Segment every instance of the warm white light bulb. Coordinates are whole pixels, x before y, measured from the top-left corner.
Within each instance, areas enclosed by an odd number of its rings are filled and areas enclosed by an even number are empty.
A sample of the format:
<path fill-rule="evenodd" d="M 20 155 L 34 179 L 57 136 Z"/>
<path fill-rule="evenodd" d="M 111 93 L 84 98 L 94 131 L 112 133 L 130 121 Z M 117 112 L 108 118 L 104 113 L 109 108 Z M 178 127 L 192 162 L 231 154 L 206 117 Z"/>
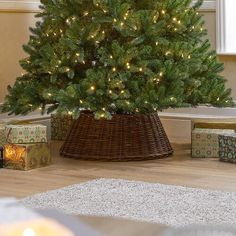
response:
<path fill-rule="evenodd" d="M 36 233 L 32 230 L 34 229 L 28 228 L 23 231 L 23 235 L 21 236 L 36 236 Z"/>

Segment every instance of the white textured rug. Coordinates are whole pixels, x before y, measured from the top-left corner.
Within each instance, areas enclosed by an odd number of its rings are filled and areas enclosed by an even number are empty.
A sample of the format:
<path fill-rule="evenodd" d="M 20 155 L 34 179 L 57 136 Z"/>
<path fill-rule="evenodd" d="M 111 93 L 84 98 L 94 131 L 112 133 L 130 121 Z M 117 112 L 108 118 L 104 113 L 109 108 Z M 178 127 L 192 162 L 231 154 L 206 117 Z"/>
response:
<path fill-rule="evenodd" d="M 214 191 L 153 183 L 130 181 L 115 179 L 99 179 L 76 185 L 74 185 L 28 197 L 21 201 L 26 206 L 42 209 L 49 208 L 57 209 L 69 214 L 81 215 L 111 216 L 150 222 L 154 222 L 174 226 L 182 226 L 192 224 L 236 224 L 236 193 L 223 192 L 219 191 Z"/>

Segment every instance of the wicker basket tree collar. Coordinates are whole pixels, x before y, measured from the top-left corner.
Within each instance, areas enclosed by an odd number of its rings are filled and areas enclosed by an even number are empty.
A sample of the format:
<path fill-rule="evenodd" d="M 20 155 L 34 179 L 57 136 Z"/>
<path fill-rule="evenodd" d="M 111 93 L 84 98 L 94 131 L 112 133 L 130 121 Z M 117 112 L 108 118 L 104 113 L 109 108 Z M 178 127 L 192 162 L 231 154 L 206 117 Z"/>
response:
<path fill-rule="evenodd" d="M 84 112 L 80 116 L 78 120 L 73 123 L 71 130 L 64 144 L 61 149 L 61 154 L 65 156 L 88 160 L 99 160 L 122 161 L 147 160 L 150 159 L 163 158 L 171 155 L 173 151 L 159 118 L 157 112 L 149 115 L 114 115 L 111 120 L 102 119 L 98 120 L 94 119 L 94 114 L 88 112 Z"/>
<path fill-rule="evenodd" d="M 169 107 L 180 107 L 188 105 L 209 104 L 220 106 L 229 106 L 233 103 L 230 94 L 230 90 L 225 89 L 225 79 L 218 74 L 223 70 L 223 65 L 217 62 L 216 53 L 209 51 L 210 43 L 205 40 L 206 32 L 203 28 L 203 19 L 197 12 L 203 0 L 196 1 L 193 5 L 191 0 L 81 0 L 59 1 L 51 0 L 41 0 L 40 20 L 35 29 L 31 29 L 32 35 L 28 44 L 23 47 L 30 56 L 20 62 L 26 73 L 18 79 L 13 87 L 9 87 L 9 94 L 4 105 L 4 111 L 17 114 L 25 114 L 39 108 L 49 113 L 55 110 L 62 112 L 69 112 L 79 119 L 75 121 L 69 134 L 61 150 L 61 155 L 83 159 L 110 160 L 141 160 L 165 157 L 173 152 L 156 112 Z M 79 115 L 81 110 L 90 110 L 93 114 L 84 112 Z"/>

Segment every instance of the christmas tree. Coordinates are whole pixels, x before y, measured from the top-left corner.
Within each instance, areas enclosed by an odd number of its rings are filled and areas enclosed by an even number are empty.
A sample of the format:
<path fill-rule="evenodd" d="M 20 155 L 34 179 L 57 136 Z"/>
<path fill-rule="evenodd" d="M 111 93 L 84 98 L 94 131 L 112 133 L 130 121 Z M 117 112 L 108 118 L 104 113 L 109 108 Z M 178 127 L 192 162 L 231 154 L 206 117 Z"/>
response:
<path fill-rule="evenodd" d="M 37 109 L 50 113 L 55 110 L 59 112 L 66 112 L 77 116 L 81 110 L 89 110 L 94 112 L 96 118 L 111 118 L 113 114 L 146 114 L 171 107 L 196 106 L 200 104 L 210 104 L 214 106 L 232 106 L 231 90 L 225 88 L 225 79 L 219 74 L 223 69 L 223 65 L 217 61 L 216 53 L 210 49 L 210 43 L 206 38 L 207 32 L 204 28 L 204 22 L 198 10 L 202 3 L 201 0 L 192 5 L 192 0 L 41 0 L 40 13 L 36 16 L 40 18 L 35 27 L 31 29 L 30 41 L 23 47 L 28 57 L 19 62 L 26 73 L 17 79 L 14 86 L 9 88 L 9 94 L 6 98 L 3 111 L 16 114 L 26 114 Z"/>

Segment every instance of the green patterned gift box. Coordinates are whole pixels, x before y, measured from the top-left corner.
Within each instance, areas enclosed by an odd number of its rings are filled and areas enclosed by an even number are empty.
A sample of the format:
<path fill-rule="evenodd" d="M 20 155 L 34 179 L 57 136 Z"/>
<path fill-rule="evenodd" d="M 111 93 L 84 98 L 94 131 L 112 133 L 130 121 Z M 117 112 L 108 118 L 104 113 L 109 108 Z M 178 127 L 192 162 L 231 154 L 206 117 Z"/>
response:
<path fill-rule="evenodd" d="M 3 146 L 6 142 L 5 128 L 5 124 L 4 123 L 0 123 L 0 146 Z"/>
<path fill-rule="evenodd" d="M 236 164 L 236 134 L 232 134 L 230 135 L 220 135 L 219 138 L 219 156 L 221 161 L 228 162 L 235 164 Z"/>
<path fill-rule="evenodd" d="M 26 143 L 42 143 L 47 142 L 47 127 L 43 125 L 33 124 L 26 124 L 24 125 L 6 125 L 6 130 L 5 128 L 7 142 L 10 143 L 19 144 Z"/>
<path fill-rule="evenodd" d="M 52 159 L 51 161 L 50 145 L 47 143 L 38 143 L 34 144 L 6 144 L 4 147 L 4 167 L 9 169 L 22 170 L 29 170 L 37 168 L 44 167 L 51 164 Z"/>
<path fill-rule="evenodd" d="M 73 122 L 74 121 L 71 115 L 63 114 L 52 114 L 51 117 L 51 139 L 54 140 L 63 141 L 65 140 Z"/>
<path fill-rule="evenodd" d="M 197 158 L 210 158 L 214 157 L 215 158 L 219 157 L 219 140 L 218 142 L 219 135 L 230 134 L 234 134 L 235 132 L 234 130 L 222 129 L 201 129 L 197 128 L 192 131 L 192 157 Z"/>

